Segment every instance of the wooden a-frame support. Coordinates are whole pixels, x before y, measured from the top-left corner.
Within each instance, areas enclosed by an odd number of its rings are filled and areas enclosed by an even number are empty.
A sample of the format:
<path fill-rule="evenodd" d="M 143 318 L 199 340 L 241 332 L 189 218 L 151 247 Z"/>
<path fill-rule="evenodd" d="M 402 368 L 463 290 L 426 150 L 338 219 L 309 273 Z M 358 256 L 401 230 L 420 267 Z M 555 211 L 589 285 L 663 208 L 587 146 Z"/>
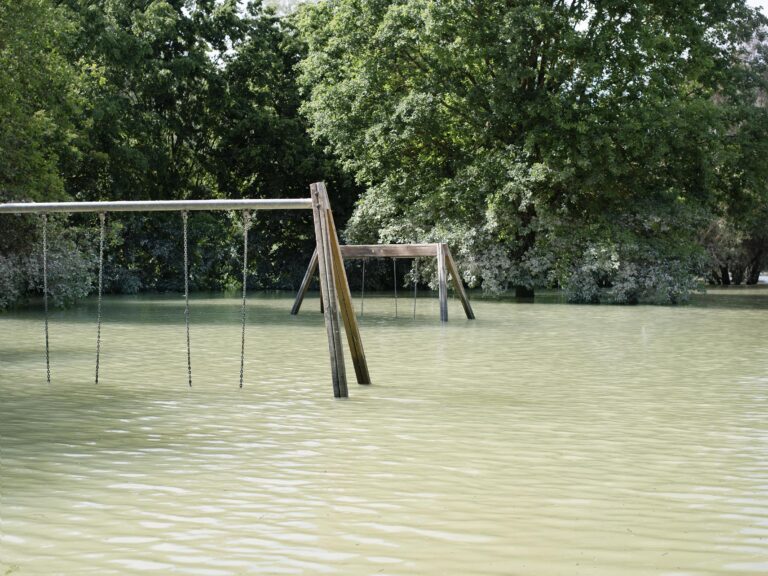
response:
<path fill-rule="evenodd" d="M 339 253 L 340 259 L 383 258 L 404 258 L 433 257 L 437 258 L 438 287 L 441 321 L 448 321 L 447 277 L 449 273 L 454 287 L 468 319 L 475 319 L 474 313 L 464 288 L 454 259 L 446 242 L 432 244 L 360 245 L 344 245 L 339 247 Z M 319 267 L 318 251 L 316 250 L 313 254 L 290 313 L 295 316 L 299 311 L 312 280 Z M 320 275 L 321 303 L 322 310 L 326 311 L 322 271 Z"/>
<path fill-rule="evenodd" d="M 339 243 L 326 188 L 324 183 L 320 182 L 310 186 L 316 241 L 316 247 L 313 260 L 319 271 L 324 316 L 329 345 L 334 397 L 348 397 L 348 391 L 343 351 L 340 334 L 339 317 L 342 319 L 358 383 L 363 385 L 371 383 L 364 351 L 354 310 Z"/>

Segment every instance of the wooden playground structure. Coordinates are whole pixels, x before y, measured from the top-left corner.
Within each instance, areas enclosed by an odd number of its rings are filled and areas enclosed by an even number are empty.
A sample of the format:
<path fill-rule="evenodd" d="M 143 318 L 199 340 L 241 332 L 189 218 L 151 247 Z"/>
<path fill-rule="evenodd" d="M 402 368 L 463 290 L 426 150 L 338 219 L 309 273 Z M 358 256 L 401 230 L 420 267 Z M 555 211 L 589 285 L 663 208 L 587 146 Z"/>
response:
<path fill-rule="evenodd" d="M 90 202 L 18 203 L 0 204 L 0 213 L 37 214 L 43 218 L 43 263 L 45 318 L 45 354 L 48 383 L 51 379 L 48 346 L 47 237 L 47 213 L 91 212 L 99 214 L 101 225 L 101 238 L 99 274 L 100 280 L 103 263 L 104 215 L 109 212 L 162 211 L 181 212 L 183 222 L 185 289 L 185 318 L 187 329 L 187 359 L 190 387 L 192 383 L 191 357 L 189 333 L 189 310 L 187 244 L 187 211 L 224 210 L 237 210 L 243 212 L 244 233 L 243 268 L 243 327 L 240 378 L 242 388 L 245 339 L 245 279 L 247 272 L 247 231 L 250 224 L 250 211 L 285 209 L 312 209 L 316 241 L 315 260 L 319 272 L 325 323 L 328 343 L 334 397 L 339 398 L 348 396 L 347 378 L 341 336 L 341 322 L 345 331 L 358 384 L 370 384 L 371 380 L 343 263 L 343 258 L 325 184 L 320 182 L 310 185 L 310 198 L 271 199 L 198 200 Z M 99 346 L 101 334 L 101 282 L 99 282 L 99 301 L 96 369 L 96 381 L 98 384 Z"/>
<path fill-rule="evenodd" d="M 475 319 L 474 313 L 461 280 L 456 263 L 446 243 L 431 243 L 429 244 L 386 244 L 364 245 L 340 245 L 339 250 L 341 259 L 395 258 L 409 258 L 432 257 L 437 259 L 438 292 L 440 311 L 440 318 L 442 322 L 448 322 L 448 273 L 450 275 L 455 292 L 461 302 L 467 319 Z M 317 248 L 311 258 L 291 311 L 292 315 L 297 315 L 314 276 L 320 266 L 320 259 Z M 322 271 L 321 273 L 320 291 L 323 292 Z M 325 302 L 321 295 L 322 310 Z"/>

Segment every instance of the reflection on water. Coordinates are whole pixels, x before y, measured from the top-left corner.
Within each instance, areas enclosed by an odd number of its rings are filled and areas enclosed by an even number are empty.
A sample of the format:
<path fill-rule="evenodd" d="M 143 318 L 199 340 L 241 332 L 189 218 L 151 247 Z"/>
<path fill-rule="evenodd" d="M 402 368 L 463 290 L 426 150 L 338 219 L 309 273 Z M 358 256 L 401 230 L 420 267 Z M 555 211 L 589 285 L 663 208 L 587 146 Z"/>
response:
<path fill-rule="evenodd" d="M 155 574 L 526 575 L 699 575 L 768 573 L 768 289 L 717 291 L 686 307 L 599 307 L 474 301 L 478 321 L 465 321 L 458 302 L 451 302 L 451 323 L 441 326 L 435 298 L 420 298 L 416 318 L 395 318 L 391 298 L 367 299 L 361 327 L 374 386 L 351 385 L 349 400 L 333 400 L 324 328 L 315 298 L 307 301 L 300 317 L 289 317 L 290 295 L 253 298 L 249 312 L 245 389 L 239 390 L 239 311 L 237 298 L 196 298 L 192 307 L 193 389 L 186 386 L 182 304 L 178 298 L 112 298 L 106 302 L 100 385 L 94 385 L 95 303 L 54 314 L 51 325 L 52 385 L 45 385 L 41 317 L 37 310 L 0 315 L 0 530 L 0 574 Z"/>

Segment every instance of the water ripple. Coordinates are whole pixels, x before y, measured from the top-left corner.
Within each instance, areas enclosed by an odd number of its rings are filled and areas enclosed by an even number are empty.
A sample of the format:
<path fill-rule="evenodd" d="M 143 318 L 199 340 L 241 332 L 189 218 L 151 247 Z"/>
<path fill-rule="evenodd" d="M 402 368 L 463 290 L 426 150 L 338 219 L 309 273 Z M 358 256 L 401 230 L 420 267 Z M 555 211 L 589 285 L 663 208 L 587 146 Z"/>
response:
<path fill-rule="evenodd" d="M 166 298 L 111 298 L 106 301 L 101 384 L 92 384 L 93 304 L 53 315 L 51 326 L 53 384 L 46 386 L 40 350 L 40 315 L 29 311 L 0 317 L 0 574 L 81 575 L 179 574 L 225 576 L 245 574 L 422 575 L 477 575 L 700 576 L 768 573 L 768 359 L 764 335 L 768 312 L 768 290 L 749 297 L 741 292 L 732 303 L 717 294 L 684 308 L 601 307 L 475 302 L 477 322 L 462 321 L 458 304 L 451 301 L 451 323 L 441 327 L 434 298 L 420 299 L 417 318 L 394 319 L 391 299 L 368 298 L 361 326 L 374 385 L 351 388 L 349 401 L 332 400 L 324 326 L 313 301 L 298 318 L 288 316 L 289 296 L 252 298 L 249 314 L 245 389 L 238 390 L 239 310 L 236 299 L 194 299 L 192 323 L 194 388 L 186 387 L 182 303 Z"/>

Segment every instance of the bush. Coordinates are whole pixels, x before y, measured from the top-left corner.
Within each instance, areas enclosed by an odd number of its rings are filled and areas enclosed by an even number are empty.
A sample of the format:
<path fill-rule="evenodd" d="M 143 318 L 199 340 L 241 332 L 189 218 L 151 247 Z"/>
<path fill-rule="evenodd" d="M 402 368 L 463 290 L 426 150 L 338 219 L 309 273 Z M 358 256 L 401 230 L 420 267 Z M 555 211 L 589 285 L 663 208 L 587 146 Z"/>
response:
<path fill-rule="evenodd" d="M 48 279 L 48 292 L 51 305 L 58 307 L 69 306 L 79 299 L 86 297 L 90 292 L 93 285 L 94 276 L 92 272 L 93 261 L 88 257 L 71 241 L 64 241 L 49 248 L 47 265 Z M 24 268 L 27 286 L 30 291 L 42 294 L 43 290 L 43 270 L 42 251 L 25 258 Z"/>
<path fill-rule="evenodd" d="M 636 245 L 620 246 L 603 244 L 598 246 L 592 245 L 584 252 L 582 257 L 573 267 L 570 274 L 563 280 L 563 288 L 568 301 L 574 303 L 602 303 L 625 304 L 649 303 L 656 304 L 675 304 L 687 302 L 690 294 L 700 289 L 701 284 L 697 279 L 697 271 L 701 269 L 703 257 L 696 254 L 680 255 L 676 258 L 664 253 L 656 253 L 647 246 L 640 247 Z"/>
<path fill-rule="evenodd" d="M 50 217 L 48 234 L 49 242 L 47 264 L 49 301 L 52 306 L 59 307 L 69 306 L 79 299 L 87 296 L 94 286 L 96 257 L 92 249 L 92 239 L 79 228 L 66 225 L 66 221 Z M 0 255 L 0 310 L 12 307 L 27 297 L 43 294 L 43 257 L 40 239 L 41 231 L 32 227 L 23 243 L 18 244 L 16 248 Z"/>
<path fill-rule="evenodd" d="M 0 254 L 0 310 L 6 309 L 18 301 L 22 293 L 24 285 L 22 270 L 17 259 L 5 256 Z"/>

